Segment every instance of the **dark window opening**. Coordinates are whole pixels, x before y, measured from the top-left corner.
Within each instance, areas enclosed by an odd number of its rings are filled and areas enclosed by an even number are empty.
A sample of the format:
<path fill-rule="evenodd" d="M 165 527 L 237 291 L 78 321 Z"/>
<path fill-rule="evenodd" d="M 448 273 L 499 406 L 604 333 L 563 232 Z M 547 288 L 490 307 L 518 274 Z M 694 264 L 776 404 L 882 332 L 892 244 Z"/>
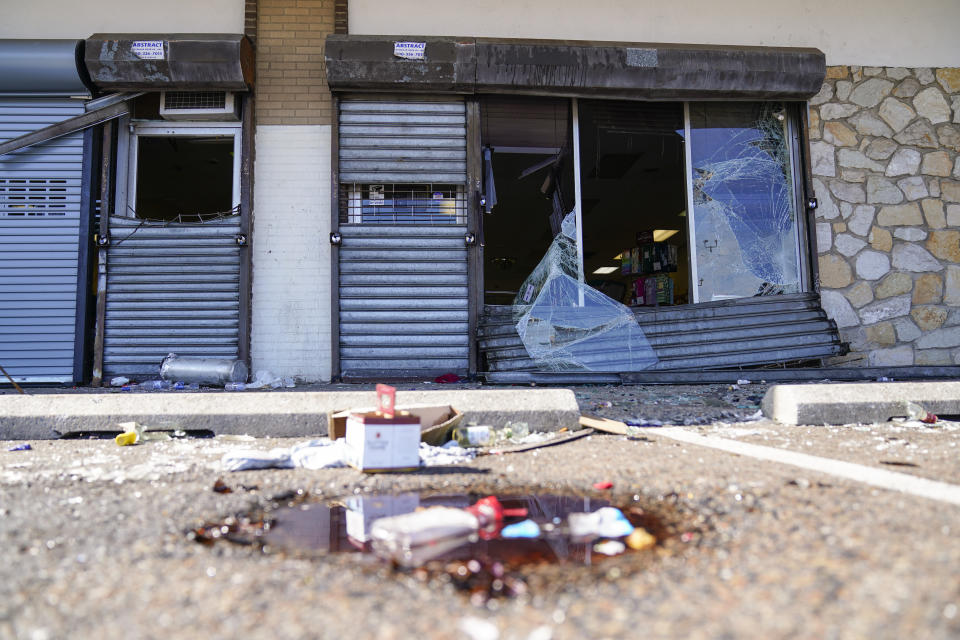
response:
<path fill-rule="evenodd" d="M 584 275 L 586 282 L 621 303 L 638 306 L 688 303 L 689 266 L 684 146 L 684 120 L 682 103 L 658 103 L 603 101 L 581 101 L 579 112 Z"/>
<path fill-rule="evenodd" d="M 217 136 L 195 137 L 176 136 L 150 137 L 140 136 L 137 145 L 137 172 L 135 214 L 138 218 L 172 221 L 229 213 L 233 207 L 234 141 L 232 136 Z"/>

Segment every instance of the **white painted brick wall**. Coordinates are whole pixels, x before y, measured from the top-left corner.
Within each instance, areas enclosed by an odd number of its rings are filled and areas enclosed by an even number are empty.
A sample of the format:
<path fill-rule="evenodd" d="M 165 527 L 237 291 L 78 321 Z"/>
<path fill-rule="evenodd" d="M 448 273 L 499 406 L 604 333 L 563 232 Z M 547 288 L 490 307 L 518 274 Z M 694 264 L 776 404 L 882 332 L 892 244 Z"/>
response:
<path fill-rule="evenodd" d="M 254 194 L 253 265 L 251 347 L 252 373 L 264 368 L 280 376 L 293 376 L 304 381 L 329 381 L 331 377 L 331 316 L 330 179 L 331 127 L 327 125 L 268 125 L 257 127 Z"/>

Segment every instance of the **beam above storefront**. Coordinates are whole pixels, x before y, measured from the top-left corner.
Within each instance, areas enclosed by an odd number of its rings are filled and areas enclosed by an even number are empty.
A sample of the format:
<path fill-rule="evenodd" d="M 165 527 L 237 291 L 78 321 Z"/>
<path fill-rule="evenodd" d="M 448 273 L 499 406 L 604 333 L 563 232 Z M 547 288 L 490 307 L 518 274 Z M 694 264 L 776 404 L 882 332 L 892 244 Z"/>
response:
<path fill-rule="evenodd" d="M 825 74 L 825 57 L 821 51 L 811 48 L 759 47 L 637 43 L 401 36 L 331 35 L 326 38 L 327 81 L 333 91 L 420 91 L 462 93 L 503 93 L 654 100 L 808 100 L 820 90 Z"/>

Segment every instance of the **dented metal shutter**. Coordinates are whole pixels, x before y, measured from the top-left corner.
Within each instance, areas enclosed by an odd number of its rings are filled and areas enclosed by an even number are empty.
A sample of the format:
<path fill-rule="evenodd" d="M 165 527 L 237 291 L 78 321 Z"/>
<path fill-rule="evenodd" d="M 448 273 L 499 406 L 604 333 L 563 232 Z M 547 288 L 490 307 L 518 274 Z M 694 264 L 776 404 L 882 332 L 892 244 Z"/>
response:
<path fill-rule="evenodd" d="M 171 352 L 183 355 L 236 358 L 239 352 L 240 247 L 235 239 L 241 232 L 239 215 L 202 223 L 155 223 L 128 218 L 110 217 L 111 244 L 108 250 L 106 312 L 104 339 L 104 375 L 157 376 L 162 358 Z"/>
<path fill-rule="evenodd" d="M 821 309 L 818 294 L 800 293 L 787 295 L 756 297 L 690 305 L 633 308 L 634 315 L 660 361 L 648 371 L 736 369 L 819 359 L 844 354 L 835 323 Z M 523 382 L 517 373 L 541 370 L 527 353 L 517 333 L 511 307 L 488 306 L 481 321 L 480 349 L 486 360 L 488 382 Z M 599 362 L 622 346 L 615 341 L 607 344 L 597 340 L 596 358 Z"/>
<path fill-rule="evenodd" d="M 377 100 L 377 99 L 343 99 L 340 104 L 339 139 L 339 169 L 341 182 L 366 183 L 436 183 L 463 184 L 466 180 L 466 114 L 463 100 L 438 98 Z"/>
<path fill-rule="evenodd" d="M 19 382 L 73 382 L 76 334 L 83 150 L 83 134 L 79 132 L 0 156 L 0 365 Z M 83 102 L 66 98 L 29 99 L 25 98 L 0 98 L 0 141 L 11 139 L 83 113 Z"/>

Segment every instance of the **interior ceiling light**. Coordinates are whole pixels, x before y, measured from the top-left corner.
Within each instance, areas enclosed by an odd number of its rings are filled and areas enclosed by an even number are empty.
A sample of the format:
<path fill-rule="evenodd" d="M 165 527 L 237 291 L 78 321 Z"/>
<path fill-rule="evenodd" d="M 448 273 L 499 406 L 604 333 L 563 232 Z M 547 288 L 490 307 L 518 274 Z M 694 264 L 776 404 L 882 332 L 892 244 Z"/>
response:
<path fill-rule="evenodd" d="M 595 274 L 604 275 L 608 274 L 613 273 L 619 270 L 619 267 L 613 266 L 605 266 L 598 268 L 591 273 Z"/>
<path fill-rule="evenodd" d="M 661 242 L 666 240 L 679 232 L 679 230 L 667 230 L 659 229 L 653 231 L 653 238 L 654 242 Z"/>

